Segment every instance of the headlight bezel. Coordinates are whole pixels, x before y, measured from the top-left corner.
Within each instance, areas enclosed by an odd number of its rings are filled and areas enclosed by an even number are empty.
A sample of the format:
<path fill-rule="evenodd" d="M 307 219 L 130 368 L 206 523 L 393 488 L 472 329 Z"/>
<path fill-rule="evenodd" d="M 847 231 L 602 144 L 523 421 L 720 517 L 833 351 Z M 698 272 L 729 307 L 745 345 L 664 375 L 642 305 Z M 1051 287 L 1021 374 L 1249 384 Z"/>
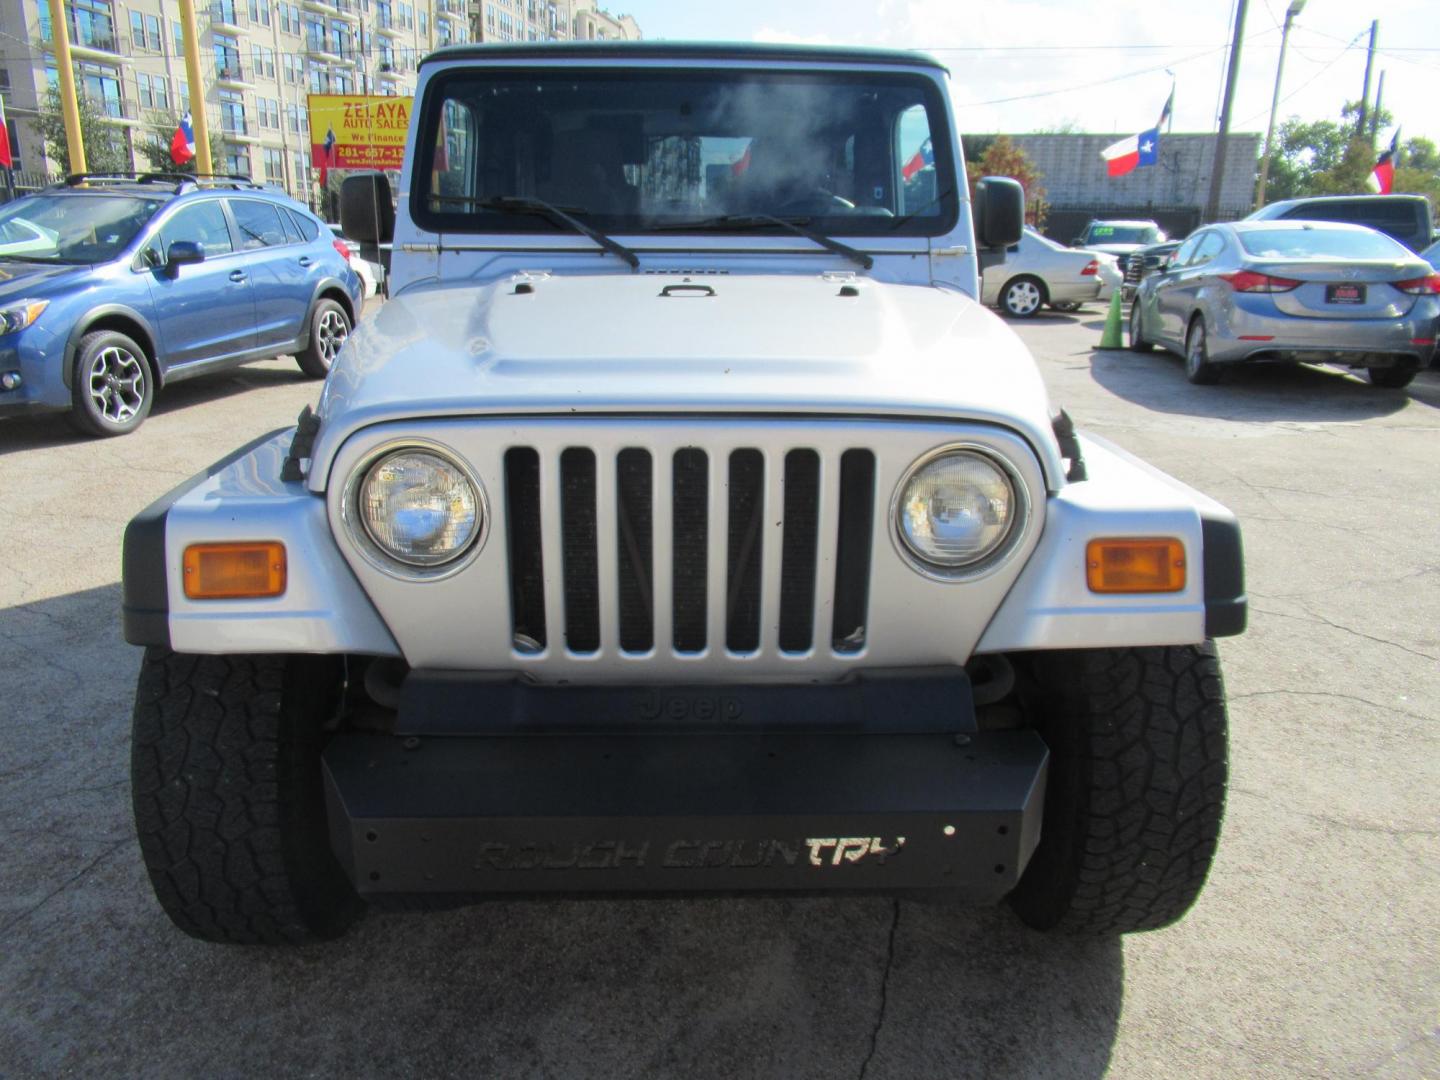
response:
<path fill-rule="evenodd" d="M 476 558 L 488 540 L 491 521 L 490 505 L 485 487 L 463 456 L 453 449 L 438 442 L 419 438 L 403 438 L 384 443 L 372 449 L 354 467 L 344 489 L 340 511 L 350 539 L 363 558 L 376 569 L 394 578 L 407 581 L 435 581 L 450 577 L 462 570 Z M 360 509 L 360 497 L 364 484 L 376 467 L 390 457 L 407 452 L 429 454 L 439 458 L 462 475 L 467 480 L 475 494 L 478 527 L 466 546 L 448 560 L 439 564 L 421 565 L 404 561 L 390 554 L 375 541 Z"/>
<path fill-rule="evenodd" d="M 20 333 L 34 325 L 50 304 L 50 299 L 31 297 L 0 304 L 0 337 Z M 12 313 L 20 313 L 20 318 L 14 326 L 10 325 Z"/>
<path fill-rule="evenodd" d="M 1032 510 L 1032 503 L 1029 488 L 1017 467 L 1005 456 L 988 446 L 975 442 L 957 441 L 935 447 L 916 458 L 902 474 L 893 491 L 889 511 L 889 531 L 892 544 L 902 559 L 916 572 L 930 580 L 946 583 L 969 582 L 989 576 L 1007 564 L 1020 547 L 1028 531 Z M 919 472 L 939 458 L 957 454 L 968 454 L 981 458 L 999 470 L 1009 484 L 1014 501 L 1007 531 L 996 546 L 978 558 L 958 566 L 948 566 L 929 561 L 912 547 L 902 526 L 902 509 L 906 492 L 911 482 Z"/>

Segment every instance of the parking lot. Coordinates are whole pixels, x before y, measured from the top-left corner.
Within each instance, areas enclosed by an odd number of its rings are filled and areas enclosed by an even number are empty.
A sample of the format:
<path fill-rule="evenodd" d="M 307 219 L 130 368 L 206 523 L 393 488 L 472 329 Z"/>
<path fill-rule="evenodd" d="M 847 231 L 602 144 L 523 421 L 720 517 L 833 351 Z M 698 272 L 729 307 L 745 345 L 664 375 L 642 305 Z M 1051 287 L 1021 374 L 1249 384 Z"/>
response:
<path fill-rule="evenodd" d="M 1057 939 L 1029 932 L 1005 910 L 966 910 L 878 898 L 500 902 L 438 915 L 372 915 L 341 942 L 298 951 L 244 950 L 195 943 L 172 928 L 151 895 L 131 828 L 128 783 L 130 706 L 141 653 L 119 637 L 120 538 L 125 522 L 152 499 L 248 438 L 290 422 L 319 389 L 286 358 L 170 387 L 141 431 L 121 440 L 80 439 L 57 417 L 0 422 L 1 695 L 4 751 L 0 756 L 0 1076 L 82 1075 L 755 1076 L 793 1077 L 1363 1075 L 1440 1075 L 1440 731 L 1440 371 L 1424 372 L 1408 390 L 1380 390 L 1333 370 L 1264 368 L 1238 372 L 1217 388 L 1189 386 L 1176 357 L 1095 350 L 1102 312 L 1095 308 L 1018 324 L 1053 392 L 1079 423 L 1231 506 L 1245 527 L 1251 630 L 1220 644 L 1230 696 L 1232 781 L 1217 866 L 1197 908 L 1178 927 L 1117 942 Z"/>

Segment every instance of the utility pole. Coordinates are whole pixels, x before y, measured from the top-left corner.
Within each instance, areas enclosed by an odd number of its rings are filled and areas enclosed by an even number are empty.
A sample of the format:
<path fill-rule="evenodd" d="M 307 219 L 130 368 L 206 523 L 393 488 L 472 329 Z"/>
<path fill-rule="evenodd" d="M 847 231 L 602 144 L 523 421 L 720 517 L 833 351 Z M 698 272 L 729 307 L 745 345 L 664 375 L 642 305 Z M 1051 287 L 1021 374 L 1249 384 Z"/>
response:
<path fill-rule="evenodd" d="M 1306 0 L 1293 0 L 1285 12 L 1274 88 L 1260 171 L 1256 189 L 1255 204 L 1257 208 L 1265 205 L 1267 179 L 1271 158 L 1275 124 L 1280 98 L 1288 37 L 1293 20 L 1304 8 Z"/>
<path fill-rule="evenodd" d="M 1379 74 L 1377 90 L 1374 108 L 1370 118 L 1369 134 L 1372 145 L 1374 144 L 1378 133 L 1378 128 L 1383 100 L 1385 73 L 1383 68 Z"/>
<path fill-rule="evenodd" d="M 1239 67 L 1244 24 L 1249 0 L 1237 0 L 1235 21 L 1216 148 L 1213 158 L 1211 180 L 1207 202 L 1205 220 L 1213 222 L 1217 218 L 1227 152 L 1227 145 L 1230 121 Z"/>
<path fill-rule="evenodd" d="M 1372 21 L 1370 31 L 1362 94 L 1359 106 L 1359 112 L 1356 132 L 1356 136 L 1363 136 L 1366 132 L 1367 111 L 1373 62 L 1378 32 L 1378 19 Z"/>
<path fill-rule="evenodd" d="M 199 57 L 198 36 L 195 15 L 194 0 L 179 0 L 187 77 L 190 93 L 190 109 L 196 145 L 196 172 L 201 175 L 214 173 L 208 127 L 208 116 L 205 98 L 205 86 L 202 78 Z M 63 0 L 51 0 L 52 6 Z"/>
<path fill-rule="evenodd" d="M 81 129 L 74 74 L 68 35 L 68 23 L 63 0 L 49 0 L 49 5 L 54 42 L 63 116 L 66 133 L 70 173 L 85 173 L 87 166 Z"/>

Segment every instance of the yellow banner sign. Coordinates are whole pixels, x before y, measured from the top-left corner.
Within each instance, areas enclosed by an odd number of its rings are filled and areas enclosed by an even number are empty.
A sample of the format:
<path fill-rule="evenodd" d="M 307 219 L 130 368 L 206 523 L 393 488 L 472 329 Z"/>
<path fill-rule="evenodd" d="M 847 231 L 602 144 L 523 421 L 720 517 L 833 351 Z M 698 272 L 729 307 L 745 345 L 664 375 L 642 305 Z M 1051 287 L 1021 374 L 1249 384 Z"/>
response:
<path fill-rule="evenodd" d="M 308 100 L 313 165 L 320 170 L 347 168 L 397 170 L 401 169 L 413 97 L 310 94 Z"/>

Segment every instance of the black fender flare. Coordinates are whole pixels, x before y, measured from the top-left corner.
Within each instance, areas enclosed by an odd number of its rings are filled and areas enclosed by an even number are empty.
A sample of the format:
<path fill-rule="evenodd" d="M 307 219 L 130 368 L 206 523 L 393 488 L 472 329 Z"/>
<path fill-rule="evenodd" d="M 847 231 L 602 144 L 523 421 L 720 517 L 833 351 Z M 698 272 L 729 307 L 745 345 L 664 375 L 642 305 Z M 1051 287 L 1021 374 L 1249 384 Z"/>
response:
<path fill-rule="evenodd" d="M 299 349 L 308 348 L 315 307 L 326 292 L 336 292 L 344 298 L 340 301 L 347 310 L 350 316 L 352 327 L 358 322 L 359 314 L 348 291 L 340 280 L 334 277 L 327 276 L 319 281 L 314 288 L 303 325 L 295 347 Z"/>
<path fill-rule="evenodd" d="M 137 342 L 144 348 L 158 387 L 163 386 L 165 373 L 160 352 L 160 340 L 157 330 L 150 320 L 131 307 L 120 304 L 103 304 L 87 311 L 83 319 L 78 320 L 67 338 L 62 369 L 62 382 L 68 390 L 72 385 L 74 364 L 80 340 L 90 331 L 96 323 L 109 318 L 124 318 L 140 328 L 143 339 Z"/>

